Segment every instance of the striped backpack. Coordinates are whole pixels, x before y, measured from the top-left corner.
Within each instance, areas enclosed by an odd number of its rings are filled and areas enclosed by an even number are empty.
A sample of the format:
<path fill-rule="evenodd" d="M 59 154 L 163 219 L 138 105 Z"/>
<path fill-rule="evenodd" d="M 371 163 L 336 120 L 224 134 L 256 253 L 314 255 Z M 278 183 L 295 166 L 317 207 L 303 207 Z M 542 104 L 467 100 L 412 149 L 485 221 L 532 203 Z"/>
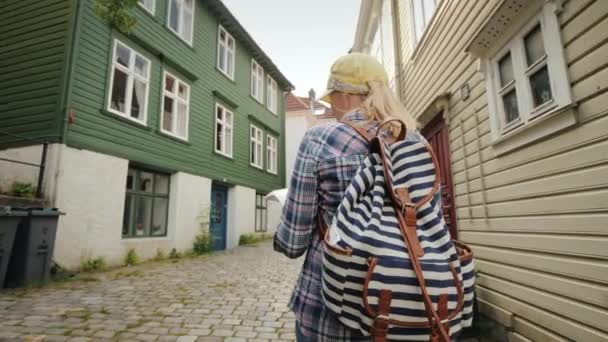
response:
<path fill-rule="evenodd" d="M 463 244 L 452 240 L 443 217 L 439 188 L 440 178 L 437 160 L 430 146 L 419 134 L 406 134 L 406 124 L 399 120 L 390 120 L 400 123 L 401 131 L 397 138 L 389 142 L 378 134 L 388 121 L 379 126 L 374 137 L 362 128 L 350 125 L 370 143 L 370 152 L 348 187 L 329 228 L 319 219 L 319 230 L 324 239 L 322 289 L 324 305 L 346 326 L 359 331 L 366 336 L 372 336 L 375 341 L 397 340 L 418 341 L 449 341 L 456 338 L 463 328 L 472 325 L 473 308 L 474 265 L 472 251 Z"/>

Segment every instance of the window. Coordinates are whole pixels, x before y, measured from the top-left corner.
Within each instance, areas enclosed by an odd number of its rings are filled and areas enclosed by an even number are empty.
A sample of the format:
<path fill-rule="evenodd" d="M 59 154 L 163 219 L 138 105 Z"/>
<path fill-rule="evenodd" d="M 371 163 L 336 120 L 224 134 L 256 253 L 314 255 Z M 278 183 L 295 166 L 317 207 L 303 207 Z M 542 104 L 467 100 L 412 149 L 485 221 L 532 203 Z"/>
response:
<path fill-rule="evenodd" d="M 431 20 L 437 7 L 440 4 L 441 0 L 412 0 L 411 3 L 412 7 L 411 10 L 412 14 L 413 30 L 414 45 L 419 42 Z"/>
<path fill-rule="evenodd" d="M 255 167 L 263 169 L 263 134 L 262 130 L 252 124 L 250 127 L 250 164 Z"/>
<path fill-rule="evenodd" d="M 161 131 L 165 133 L 184 140 L 188 140 L 189 106 L 189 99 L 190 87 L 185 83 L 176 77 L 165 71 L 164 76 L 164 81 L 162 105 L 161 120 Z"/>
<path fill-rule="evenodd" d="M 107 107 L 108 111 L 137 122 L 145 124 L 146 120 L 149 88 L 149 74 L 150 64 L 149 60 L 117 40 L 115 40 L 113 56 L 109 95 Z"/>
<path fill-rule="evenodd" d="M 126 187 L 126 195 L 123 219 L 123 225 L 122 234 L 123 238 L 140 237 L 158 237 L 167 235 L 167 223 L 169 199 L 170 179 L 169 175 L 133 168 L 129 168 L 127 176 Z"/>
<path fill-rule="evenodd" d="M 256 208 L 255 231 L 258 232 L 267 232 L 267 201 L 264 197 L 264 195 L 256 193 Z"/>
<path fill-rule="evenodd" d="M 215 112 L 216 110 L 215 129 L 215 151 L 223 155 L 232 158 L 232 147 L 233 143 L 232 139 L 233 133 L 233 113 L 221 105 L 216 103 Z"/>
<path fill-rule="evenodd" d="M 264 71 L 262 67 L 256 62 L 252 58 L 251 81 L 251 95 L 261 103 L 263 103 L 264 95 L 263 87 L 264 85 Z"/>
<path fill-rule="evenodd" d="M 234 79 L 234 71 L 235 49 L 235 41 L 233 37 L 221 26 L 219 26 L 218 39 L 218 55 L 217 68 L 221 71 L 232 80 Z"/>
<path fill-rule="evenodd" d="M 277 140 L 276 138 L 269 135 L 267 135 L 266 157 L 267 159 L 267 171 L 274 174 L 277 174 Z"/>
<path fill-rule="evenodd" d="M 267 107 L 272 113 L 276 114 L 277 112 L 277 101 L 278 93 L 277 84 L 275 80 L 271 77 L 269 75 L 267 78 Z"/>
<path fill-rule="evenodd" d="M 189 44 L 192 45 L 192 44 L 194 13 L 194 0 L 169 0 L 168 18 L 167 20 L 169 29 L 176 33 L 177 35 Z"/>
<path fill-rule="evenodd" d="M 150 13 L 154 15 L 155 11 L 155 0 L 138 0 L 138 3 L 139 5 Z"/>
<path fill-rule="evenodd" d="M 556 107 L 569 104 L 570 100 L 565 65 L 563 60 L 558 26 L 542 14 L 533 18 L 528 23 L 507 45 L 490 60 L 488 69 L 490 81 L 488 87 L 494 104 L 491 108 L 499 134 L 504 134 L 518 127 L 525 125 Z"/>

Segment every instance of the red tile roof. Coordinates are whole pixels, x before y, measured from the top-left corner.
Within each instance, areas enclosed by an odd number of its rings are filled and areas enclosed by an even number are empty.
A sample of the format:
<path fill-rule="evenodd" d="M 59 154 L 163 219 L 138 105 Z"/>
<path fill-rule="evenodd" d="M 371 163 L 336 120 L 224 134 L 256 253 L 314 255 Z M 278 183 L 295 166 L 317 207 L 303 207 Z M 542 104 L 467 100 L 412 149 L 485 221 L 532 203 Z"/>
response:
<path fill-rule="evenodd" d="M 310 110 L 310 102 L 309 98 L 297 96 L 292 93 L 290 93 L 287 95 L 285 107 L 286 112 L 295 111 L 306 110 Z M 331 108 L 324 104 L 318 101 L 315 101 L 315 111 L 319 111 L 321 109 L 325 109 L 325 111 L 322 115 L 331 115 Z"/>

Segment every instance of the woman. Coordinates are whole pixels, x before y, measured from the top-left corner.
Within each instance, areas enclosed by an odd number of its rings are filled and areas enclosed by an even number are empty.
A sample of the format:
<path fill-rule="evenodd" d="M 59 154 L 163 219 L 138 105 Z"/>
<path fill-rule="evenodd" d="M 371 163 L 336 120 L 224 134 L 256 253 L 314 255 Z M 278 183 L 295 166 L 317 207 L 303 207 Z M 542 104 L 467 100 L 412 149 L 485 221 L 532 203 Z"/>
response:
<path fill-rule="evenodd" d="M 322 241 L 319 237 L 317 226 L 317 214 L 329 226 L 345 191 L 356 171 L 368 154 L 369 145 L 351 125 L 364 129 L 372 135 L 380 123 L 394 116 L 405 121 L 410 131 L 416 128 L 415 120 L 410 117 L 388 87 L 388 78 L 381 64 L 369 55 L 353 53 L 338 59 L 332 66 L 326 93 L 321 99 L 330 103 L 338 122 L 309 129 L 301 142 L 295 164 L 281 221 L 277 229 L 274 244 L 276 250 L 291 258 L 296 258 L 307 252 L 300 275 L 289 304 L 296 317 L 296 335 L 298 341 L 362 341 L 370 340 L 359 333 L 344 326 L 324 307 L 321 295 Z"/>

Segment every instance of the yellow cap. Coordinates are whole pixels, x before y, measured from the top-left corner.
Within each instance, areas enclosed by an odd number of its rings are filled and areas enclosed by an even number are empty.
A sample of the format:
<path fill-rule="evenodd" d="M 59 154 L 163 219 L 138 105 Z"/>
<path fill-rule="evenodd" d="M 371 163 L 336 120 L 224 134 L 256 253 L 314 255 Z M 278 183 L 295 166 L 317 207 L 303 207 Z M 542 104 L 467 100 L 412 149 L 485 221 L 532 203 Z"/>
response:
<path fill-rule="evenodd" d="M 359 53 L 351 53 L 338 58 L 332 65 L 327 85 L 327 91 L 321 96 L 320 100 L 330 103 L 329 95 L 333 92 L 337 91 L 356 94 L 366 94 L 370 91 L 368 82 L 375 81 L 380 82 L 388 86 L 388 77 L 384 68 L 380 62 L 370 55 Z"/>

